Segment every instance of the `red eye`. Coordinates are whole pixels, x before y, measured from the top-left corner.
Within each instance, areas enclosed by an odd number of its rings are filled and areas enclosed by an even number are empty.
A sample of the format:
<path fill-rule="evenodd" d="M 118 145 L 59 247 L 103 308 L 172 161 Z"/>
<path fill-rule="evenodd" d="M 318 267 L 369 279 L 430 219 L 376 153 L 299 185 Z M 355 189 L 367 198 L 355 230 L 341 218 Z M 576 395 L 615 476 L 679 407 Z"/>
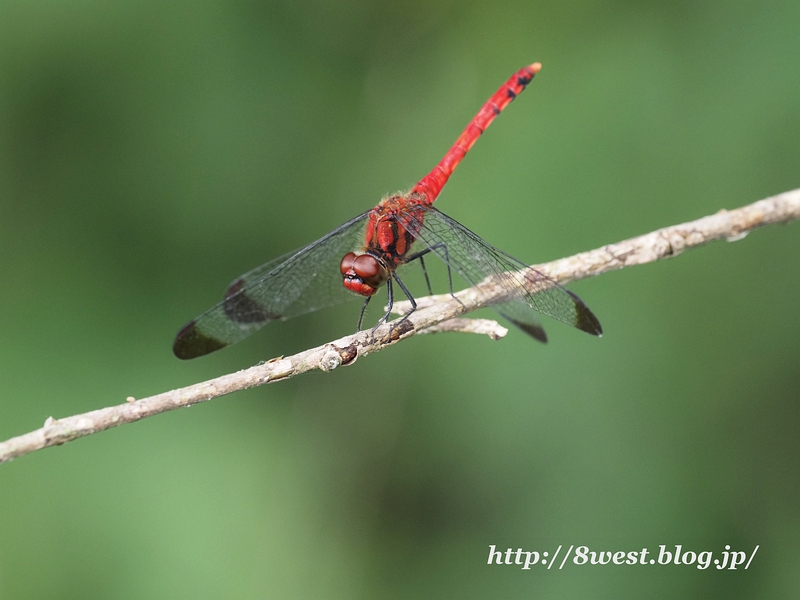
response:
<path fill-rule="evenodd" d="M 343 275 L 353 268 L 353 264 L 356 258 L 355 253 L 349 251 L 343 258 L 340 264 L 340 271 Z"/>
<path fill-rule="evenodd" d="M 356 274 L 362 279 L 367 280 L 375 277 L 380 271 L 382 267 L 376 258 L 368 254 L 363 254 L 354 259 L 353 268 Z"/>
<path fill-rule="evenodd" d="M 353 264 L 353 268 L 357 276 L 367 285 L 376 290 L 385 283 L 389 275 L 387 270 L 377 258 L 369 254 L 364 254 L 357 257 Z"/>

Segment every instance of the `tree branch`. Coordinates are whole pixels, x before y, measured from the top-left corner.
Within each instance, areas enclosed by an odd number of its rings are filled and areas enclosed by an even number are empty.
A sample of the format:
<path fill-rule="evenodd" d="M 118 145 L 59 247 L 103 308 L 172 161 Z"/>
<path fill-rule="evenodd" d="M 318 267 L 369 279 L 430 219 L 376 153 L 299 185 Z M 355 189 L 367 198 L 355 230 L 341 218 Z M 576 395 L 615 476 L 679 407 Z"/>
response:
<path fill-rule="evenodd" d="M 477 309 L 502 301 L 508 292 L 496 282 L 489 280 L 456 294 L 457 301 L 451 294 L 418 299 L 419 309 L 398 325 L 384 324 L 376 330 L 360 332 L 286 358 L 280 357 L 250 368 L 187 387 L 138 400 L 131 398 L 125 403 L 57 420 L 49 417 L 42 428 L 0 443 L 0 462 L 5 462 L 46 447 L 60 445 L 78 438 L 157 414 L 205 401 L 237 391 L 285 379 L 316 369 L 327 371 L 355 362 L 358 358 L 383 349 L 419 332 L 456 331 L 487 334 L 496 339 L 505 335 L 506 329 L 491 321 L 454 318 Z M 582 279 L 610 271 L 676 256 L 686 250 L 716 240 L 737 241 L 758 227 L 800 219 L 800 188 L 730 211 L 722 210 L 713 215 L 551 262 L 534 266 L 536 270 L 561 283 Z M 536 276 L 532 271 L 530 278 L 535 284 Z M 401 311 L 409 306 L 399 303 Z"/>

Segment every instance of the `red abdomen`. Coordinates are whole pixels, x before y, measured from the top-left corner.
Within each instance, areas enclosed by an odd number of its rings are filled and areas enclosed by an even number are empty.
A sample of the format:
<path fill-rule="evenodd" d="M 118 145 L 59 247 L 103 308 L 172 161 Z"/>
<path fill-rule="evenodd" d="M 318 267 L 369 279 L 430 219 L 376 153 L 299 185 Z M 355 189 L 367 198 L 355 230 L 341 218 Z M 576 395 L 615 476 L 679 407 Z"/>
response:
<path fill-rule="evenodd" d="M 431 204 L 436 198 L 454 170 L 478 138 L 518 94 L 522 92 L 541 68 L 541 63 L 535 63 L 521 69 L 509 78 L 483 106 L 459 137 L 455 143 L 436 167 L 413 188 L 411 194 L 417 194 L 427 204 Z"/>

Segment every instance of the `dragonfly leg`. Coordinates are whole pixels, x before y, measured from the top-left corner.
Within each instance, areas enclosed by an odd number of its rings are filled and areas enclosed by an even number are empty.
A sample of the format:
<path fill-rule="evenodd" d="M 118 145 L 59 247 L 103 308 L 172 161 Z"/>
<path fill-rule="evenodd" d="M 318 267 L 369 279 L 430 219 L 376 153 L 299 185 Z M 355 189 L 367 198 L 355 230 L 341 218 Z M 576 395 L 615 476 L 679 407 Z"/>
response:
<path fill-rule="evenodd" d="M 417 308 L 417 305 L 412 295 L 399 277 L 398 278 L 395 272 L 392 276 L 406 296 L 411 305 L 411 309 L 400 318 L 392 322 L 391 326 L 391 330 L 393 330 L 409 317 Z M 391 311 L 391 304 L 390 309 Z"/>
<path fill-rule="evenodd" d="M 391 322 L 390 332 L 407 319 L 417 308 L 417 304 L 410 292 L 400 278 L 394 272 L 391 278 L 387 279 L 388 305 L 387 311 L 376 324 L 372 330 L 373 334 L 377 328 L 386 323 L 392 311 L 393 305 L 393 298 L 394 292 L 392 279 L 395 280 L 408 299 L 411 305 L 411 309 L 400 318 Z"/>
<path fill-rule="evenodd" d="M 376 324 L 372 329 L 373 335 L 377 328 L 381 325 L 386 322 L 391 313 L 393 306 L 393 293 L 392 278 L 390 277 L 387 281 L 387 290 L 388 296 L 387 305 L 388 307 L 386 312 Z"/>
<path fill-rule="evenodd" d="M 427 286 L 428 291 L 430 296 L 434 295 L 432 289 L 427 270 L 425 266 L 424 260 L 421 254 L 418 258 L 424 275 Z"/>
<path fill-rule="evenodd" d="M 449 292 L 452 297 L 463 306 L 463 304 L 454 294 L 452 278 L 452 274 L 447 246 L 443 241 L 407 257 L 406 262 L 408 262 L 419 259 L 422 266 L 428 288 L 430 295 L 433 295 L 432 290 L 428 276 L 427 271 L 424 266 L 423 256 L 428 253 L 435 250 L 441 250 L 444 255 L 444 260 L 447 270 L 449 286 Z"/>
<path fill-rule="evenodd" d="M 367 296 L 365 301 L 362 307 L 358 321 L 357 332 L 361 331 L 362 324 L 366 309 L 370 301 L 372 296 Z"/>

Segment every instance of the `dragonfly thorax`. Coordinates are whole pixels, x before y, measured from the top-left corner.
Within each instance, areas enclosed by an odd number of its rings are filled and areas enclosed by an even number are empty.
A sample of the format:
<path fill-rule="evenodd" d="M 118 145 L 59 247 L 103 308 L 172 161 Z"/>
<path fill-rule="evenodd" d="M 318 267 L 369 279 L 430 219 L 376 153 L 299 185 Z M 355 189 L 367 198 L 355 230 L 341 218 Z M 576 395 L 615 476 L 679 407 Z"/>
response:
<path fill-rule="evenodd" d="M 345 288 L 362 296 L 369 297 L 375 294 L 380 287 L 385 283 L 389 276 L 389 272 L 384 263 L 378 256 L 370 252 L 359 253 L 349 252 L 343 258 L 340 264 L 340 269 L 343 279 L 343 284 Z"/>
<path fill-rule="evenodd" d="M 383 199 L 381 203 L 370 212 L 366 230 L 366 251 L 379 257 L 393 269 L 406 261 L 406 256 L 410 250 L 423 223 L 425 208 L 419 195 L 413 193 L 405 196 L 399 194 Z"/>

